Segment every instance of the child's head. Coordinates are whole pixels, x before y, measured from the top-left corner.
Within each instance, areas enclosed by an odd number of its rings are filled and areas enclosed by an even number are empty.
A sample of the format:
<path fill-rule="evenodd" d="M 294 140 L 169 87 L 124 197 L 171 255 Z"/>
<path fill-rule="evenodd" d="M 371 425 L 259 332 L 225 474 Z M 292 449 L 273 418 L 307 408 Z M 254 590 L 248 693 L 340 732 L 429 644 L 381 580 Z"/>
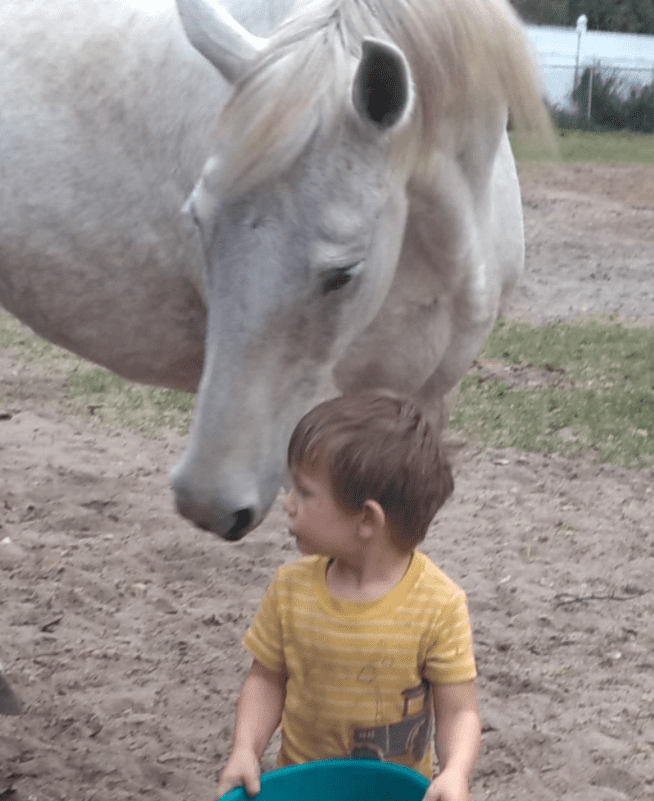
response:
<path fill-rule="evenodd" d="M 319 404 L 302 418 L 293 432 L 288 449 L 288 465 L 291 470 L 304 471 L 325 470 L 335 499 L 348 513 L 360 512 L 367 500 L 375 500 L 384 511 L 393 543 L 401 551 L 410 551 L 424 538 L 431 520 L 453 490 L 453 477 L 439 438 L 421 411 L 408 399 L 370 393 L 362 393 L 336 398 Z"/>

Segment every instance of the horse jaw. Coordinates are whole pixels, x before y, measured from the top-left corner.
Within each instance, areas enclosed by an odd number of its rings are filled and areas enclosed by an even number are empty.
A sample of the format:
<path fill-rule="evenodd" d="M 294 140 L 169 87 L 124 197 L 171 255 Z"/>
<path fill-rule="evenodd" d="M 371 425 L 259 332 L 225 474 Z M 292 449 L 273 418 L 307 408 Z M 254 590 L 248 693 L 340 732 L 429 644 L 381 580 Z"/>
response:
<path fill-rule="evenodd" d="M 176 0 L 179 16 L 189 41 L 210 63 L 214 65 L 228 82 L 233 83 L 239 79 L 259 53 L 267 47 L 269 41 L 263 37 L 254 36 L 236 21 L 219 3 L 212 0 Z"/>

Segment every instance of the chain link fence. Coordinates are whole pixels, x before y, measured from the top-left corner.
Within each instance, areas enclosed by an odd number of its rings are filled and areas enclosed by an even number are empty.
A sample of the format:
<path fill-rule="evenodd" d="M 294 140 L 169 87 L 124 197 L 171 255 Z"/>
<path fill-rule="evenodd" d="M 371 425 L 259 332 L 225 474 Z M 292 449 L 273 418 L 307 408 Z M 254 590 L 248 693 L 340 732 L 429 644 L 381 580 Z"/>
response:
<path fill-rule="evenodd" d="M 567 63 L 541 62 L 541 69 L 547 102 L 554 109 L 582 114 L 590 118 L 591 110 L 588 104 L 583 108 L 578 108 L 573 98 L 573 92 L 578 86 L 586 70 L 590 70 L 590 81 L 595 81 L 599 78 L 604 83 L 611 80 L 614 92 L 622 99 L 627 101 L 634 90 L 638 95 L 643 88 L 654 84 L 654 61 L 651 66 L 623 67 L 597 61 L 577 66 Z M 586 91 L 584 95 L 592 99 L 592 82 L 590 92 Z"/>
<path fill-rule="evenodd" d="M 617 109 L 622 104 L 631 108 L 621 110 L 616 116 L 633 112 L 649 118 L 654 88 L 654 36 L 613 32 L 588 31 L 588 18 L 583 13 L 577 20 L 576 28 L 546 25 L 527 27 L 541 71 L 545 98 L 552 110 L 565 116 L 591 119 L 593 108 L 599 109 L 599 103 L 605 101 L 607 105 Z M 642 111 L 632 107 L 636 98 L 636 107 L 642 98 L 645 103 Z"/>

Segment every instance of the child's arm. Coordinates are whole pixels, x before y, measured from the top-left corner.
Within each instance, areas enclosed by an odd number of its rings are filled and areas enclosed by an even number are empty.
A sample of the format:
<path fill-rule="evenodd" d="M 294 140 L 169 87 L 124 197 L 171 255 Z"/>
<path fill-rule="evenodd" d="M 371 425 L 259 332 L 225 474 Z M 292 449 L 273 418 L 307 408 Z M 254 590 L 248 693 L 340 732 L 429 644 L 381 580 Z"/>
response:
<path fill-rule="evenodd" d="M 259 761 L 268 742 L 280 722 L 285 695 L 285 676 L 271 671 L 260 662 L 254 659 L 237 701 L 232 750 L 228 760 L 221 774 L 217 790 L 218 798 L 234 787 L 243 786 L 250 797 L 256 795 L 260 789 L 260 770 Z"/>
<path fill-rule="evenodd" d="M 477 702 L 476 681 L 464 683 L 433 686 L 435 714 L 436 740 L 436 748 L 440 769 L 439 776 L 429 785 L 423 801 L 469 801 L 469 782 L 481 746 L 481 726 Z"/>

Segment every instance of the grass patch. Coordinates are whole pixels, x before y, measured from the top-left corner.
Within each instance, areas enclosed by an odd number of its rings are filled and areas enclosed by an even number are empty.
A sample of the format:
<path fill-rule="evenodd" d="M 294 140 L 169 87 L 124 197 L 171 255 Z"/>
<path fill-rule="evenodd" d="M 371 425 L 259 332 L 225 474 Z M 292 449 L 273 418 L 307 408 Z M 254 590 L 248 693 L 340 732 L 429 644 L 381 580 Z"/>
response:
<path fill-rule="evenodd" d="M 55 363 L 61 363 L 69 358 L 70 354 L 63 349 L 55 346 L 32 333 L 30 329 L 20 323 L 16 318 L 0 309 L 0 349 L 17 349 L 20 353 L 22 360 L 29 363 L 46 359 Z"/>
<path fill-rule="evenodd" d="M 627 327 L 612 319 L 592 322 L 556 323 L 535 327 L 523 322 L 497 322 L 476 365 L 463 380 L 451 427 L 484 446 L 513 447 L 523 450 L 554 452 L 569 456 L 593 455 L 597 460 L 636 466 L 654 466 L 654 328 Z M 62 407 L 62 411 L 92 418 L 108 428 L 123 428 L 156 438 L 168 429 L 188 433 L 194 401 L 193 395 L 131 383 L 38 338 L 7 313 L 0 312 L 0 347 L 15 353 L 17 369 L 0 382 L 0 404 L 20 408 L 21 397 L 34 397 L 35 387 Z"/>
<path fill-rule="evenodd" d="M 191 394 L 132 383 L 100 367 L 80 363 L 67 371 L 63 385 L 63 399 L 69 407 L 83 413 L 91 411 L 109 426 L 129 429 L 151 437 L 160 436 L 164 430 L 174 430 L 184 434 L 189 432 L 195 396 Z"/>
<path fill-rule="evenodd" d="M 654 329 L 626 327 L 615 322 L 556 323 L 537 327 L 521 322 L 498 321 L 480 357 L 477 369 L 464 378 L 451 426 L 483 444 L 534 451 L 555 452 L 570 456 L 593 454 L 597 460 L 626 465 L 649 466 L 654 464 Z M 479 367 L 490 365 L 482 374 Z"/>
<path fill-rule="evenodd" d="M 21 379 L 22 370 L 16 370 L 17 377 L 0 382 L 0 403 L 12 407 L 20 404 L 20 398 L 26 394 L 24 385 L 34 381 L 48 397 L 58 403 L 65 413 L 75 413 L 87 417 L 91 416 L 107 428 L 122 428 L 153 437 L 161 436 L 165 430 L 174 430 L 186 435 L 189 430 L 195 395 L 133 383 L 51 344 L 37 336 L 6 312 L 0 312 L 0 348 L 16 352 L 18 364 L 27 366 L 28 380 Z"/>
<path fill-rule="evenodd" d="M 595 132 L 572 130 L 559 130 L 557 141 L 559 150 L 558 159 L 533 146 L 523 137 L 510 134 L 511 143 L 516 160 L 524 161 L 595 162 L 654 165 L 654 134 L 641 134 L 623 131 L 619 132 Z"/>

